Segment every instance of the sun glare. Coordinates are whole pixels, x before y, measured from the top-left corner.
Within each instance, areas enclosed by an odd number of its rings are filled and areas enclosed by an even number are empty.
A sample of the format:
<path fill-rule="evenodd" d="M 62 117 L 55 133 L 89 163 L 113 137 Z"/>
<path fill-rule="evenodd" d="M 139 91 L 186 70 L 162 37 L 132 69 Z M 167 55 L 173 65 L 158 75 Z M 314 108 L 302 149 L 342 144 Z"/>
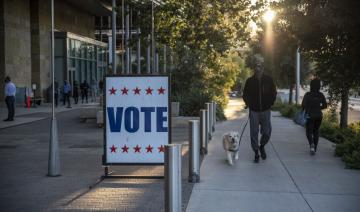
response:
<path fill-rule="evenodd" d="M 272 20 L 273 20 L 275 16 L 275 12 L 272 10 L 270 9 L 266 11 L 263 16 L 263 19 L 268 23 L 272 22 Z"/>

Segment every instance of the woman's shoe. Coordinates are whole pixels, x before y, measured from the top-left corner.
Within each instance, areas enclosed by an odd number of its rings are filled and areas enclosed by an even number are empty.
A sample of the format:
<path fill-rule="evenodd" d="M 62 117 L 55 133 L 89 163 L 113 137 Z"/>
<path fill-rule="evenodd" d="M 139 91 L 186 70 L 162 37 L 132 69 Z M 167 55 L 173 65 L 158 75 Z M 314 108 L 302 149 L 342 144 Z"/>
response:
<path fill-rule="evenodd" d="M 313 144 L 310 146 L 310 155 L 315 155 L 315 148 Z"/>

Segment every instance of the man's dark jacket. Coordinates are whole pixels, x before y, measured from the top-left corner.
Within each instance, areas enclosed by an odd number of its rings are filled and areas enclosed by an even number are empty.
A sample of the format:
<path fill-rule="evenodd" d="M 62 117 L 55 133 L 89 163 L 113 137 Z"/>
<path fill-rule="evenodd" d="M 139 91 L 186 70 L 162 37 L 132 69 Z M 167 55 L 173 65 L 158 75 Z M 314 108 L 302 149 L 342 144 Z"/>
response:
<path fill-rule="evenodd" d="M 262 75 L 261 79 L 258 79 L 254 74 L 253 76 L 247 79 L 245 85 L 243 93 L 243 98 L 245 102 L 245 103 L 250 109 L 250 110 L 258 112 L 265 111 L 271 108 L 271 107 L 274 103 L 276 99 L 276 93 L 277 95 L 276 87 L 273 80 L 270 76 L 266 75 Z"/>

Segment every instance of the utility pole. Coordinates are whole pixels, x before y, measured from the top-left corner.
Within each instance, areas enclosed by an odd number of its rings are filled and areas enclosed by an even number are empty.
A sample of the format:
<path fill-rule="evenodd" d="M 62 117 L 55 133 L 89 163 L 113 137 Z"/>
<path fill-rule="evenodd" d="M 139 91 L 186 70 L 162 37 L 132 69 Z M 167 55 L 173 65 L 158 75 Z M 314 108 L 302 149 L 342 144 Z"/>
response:
<path fill-rule="evenodd" d="M 296 53 L 296 95 L 295 100 L 296 98 L 296 104 L 299 104 L 300 100 L 300 53 L 299 48 L 298 46 Z"/>
<path fill-rule="evenodd" d="M 156 67 L 156 52 L 154 32 L 154 4 L 153 0 L 151 2 L 151 18 L 152 22 L 151 25 L 152 23 L 151 30 L 151 35 L 152 51 L 153 62 L 152 65 L 152 73 L 155 73 Z"/>
<path fill-rule="evenodd" d="M 116 75 L 116 0 L 112 0 L 112 70 L 114 75 Z"/>

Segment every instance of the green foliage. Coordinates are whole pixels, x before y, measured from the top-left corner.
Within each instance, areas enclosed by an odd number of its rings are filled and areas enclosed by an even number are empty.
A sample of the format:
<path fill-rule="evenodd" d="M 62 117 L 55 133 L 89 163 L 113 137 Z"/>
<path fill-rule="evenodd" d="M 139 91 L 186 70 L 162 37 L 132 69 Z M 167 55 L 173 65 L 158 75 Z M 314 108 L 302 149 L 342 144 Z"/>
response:
<path fill-rule="evenodd" d="M 332 142 L 336 143 L 335 155 L 342 158 L 348 168 L 360 169 L 360 159 L 359 155 L 360 151 L 360 123 L 355 123 L 350 125 L 349 128 L 340 128 L 336 121 L 334 122 L 334 118 L 330 110 L 324 117 L 323 122 L 320 129 L 320 136 L 324 137 Z"/>
<path fill-rule="evenodd" d="M 279 111 L 281 115 L 289 118 L 293 119 L 298 112 L 301 111 L 301 107 L 300 106 L 291 104 L 283 103 L 279 100 L 278 99 L 272 107 L 272 111 L 273 110 Z"/>
<path fill-rule="evenodd" d="M 158 8 L 155 23 L 156 27 L 155 32 L 158 42 L 165 43 L 171 48 L 171 54 L 173 58 L 172 83 L 172 101 L 180 101 L 180 111 L 182 115 L 198 115 L 200 109 L 204 109 L 204 102 L 215 101 L 219 104 L 218 118 L 224 117 L 222 110 L 227 103 L 226 94 L 235 83 L 239 75 L 244 69 L 241 65 L 241 60 L 237 52 L 232 50 L 244 44 L 247 38 L 246 28 L 248 21 L 249 13 L 248 6 L 251 1 L 243 1 L 199 0 L 195 1 L 191 0 L 164 0 L 165 5 Z"/>
<path fill-rule="evenodd" d="M 359 47 L 360 39 L 359 35 L 360 23 L 360 4 L 358 1 L 348 0 L 341 1 L 331 0 L 326 1 L 322 0 L 288 0 L 274 3 L 279 11 L 279 18 L 282 24 L 286 27 L 287 31 L 292 32 L 296 38 L 303 54 L 312 59 L 315 63 L 315 75 L 321 79 L 329 89 L 330 98 L 334 101 L 342 100 L 340 126 L 344 128 L 347 124 L 347 115 L 346 113 L 348 102 L 349 89 L 360 86 L 360 75 L 358 71 L 360 56 Z"/>

